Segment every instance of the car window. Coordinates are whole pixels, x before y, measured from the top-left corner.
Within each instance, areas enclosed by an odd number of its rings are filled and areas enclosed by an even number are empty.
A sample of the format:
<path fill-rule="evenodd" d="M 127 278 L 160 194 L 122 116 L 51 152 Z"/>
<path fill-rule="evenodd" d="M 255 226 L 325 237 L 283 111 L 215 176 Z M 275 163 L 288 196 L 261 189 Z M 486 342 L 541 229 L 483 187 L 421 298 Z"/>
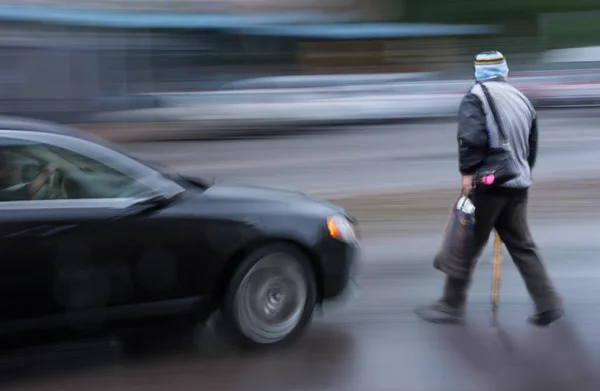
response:
<path fill-rule="evenodd" d="M 6 138 L 0 138 L 0 202 L 53 199 L 87 199 L 132 198 L 151 196 L 153 192 L 145 185 L 133 178 L 104 163 L 73 151 L 50 144 Z"/>

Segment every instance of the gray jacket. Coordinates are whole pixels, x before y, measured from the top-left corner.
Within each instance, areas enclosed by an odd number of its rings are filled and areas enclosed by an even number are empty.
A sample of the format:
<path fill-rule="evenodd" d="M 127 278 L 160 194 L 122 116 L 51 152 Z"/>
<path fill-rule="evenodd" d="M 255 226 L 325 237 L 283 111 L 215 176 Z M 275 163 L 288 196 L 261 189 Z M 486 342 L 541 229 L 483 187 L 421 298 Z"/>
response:
<path fill-rule="evenodd" d="M 514 165 L 520 175 L 502 186 L 507 188 L 526 189 L 532 184 L 531 173 L 536 161 L 538 142 L 537 115 L 533 106 L 521 92 L 501 78 L 497 78 L 484 82 L 494 100 L 506 136 L 512 147 L 510 163 Z M 498 129 L 484 94 L 479 84 L 475 84 L 465 96 L 460 104 L 458 124 L 459 164 L 459 170 L 463 175 L 474 174 L 484 162 L 488 148 L 501 146 Z"/>

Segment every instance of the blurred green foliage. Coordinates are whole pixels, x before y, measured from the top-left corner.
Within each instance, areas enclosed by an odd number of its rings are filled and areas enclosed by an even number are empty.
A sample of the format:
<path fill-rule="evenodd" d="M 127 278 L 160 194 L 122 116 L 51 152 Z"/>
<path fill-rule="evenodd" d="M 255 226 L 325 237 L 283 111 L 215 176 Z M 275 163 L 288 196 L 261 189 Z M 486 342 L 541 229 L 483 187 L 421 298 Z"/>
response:
<path fill-rule="evenodd" d="M 405 0 L 403 8 L 406 21 L 453 23 L 499 23 L 512 20 L 523 20 L 532 19 L 538 15 L 548 13 L 593 10 L 600 9 L 600 0 L 594 0 Z"/>
<path fill-rule="evenodd" d="M 545 48 L 549 49 L 598 45 L 600 42 L 600 12 L 589 12 L 585 12 L 554 14 L 546 14 L 540 17 L 540 30 L 544 43 Z"/>
<path fill-rule="evenodd" d="M 404 0 L 402 7 L 403 22 L 461 23 L 471 23 L 494 24 L 504 27 L 504 36 L 521 37 L 538 37 L 543 49 L 547 49 L 600 44 L 600 12 L 590 12 L 600 10 L 600 0 Z"/>

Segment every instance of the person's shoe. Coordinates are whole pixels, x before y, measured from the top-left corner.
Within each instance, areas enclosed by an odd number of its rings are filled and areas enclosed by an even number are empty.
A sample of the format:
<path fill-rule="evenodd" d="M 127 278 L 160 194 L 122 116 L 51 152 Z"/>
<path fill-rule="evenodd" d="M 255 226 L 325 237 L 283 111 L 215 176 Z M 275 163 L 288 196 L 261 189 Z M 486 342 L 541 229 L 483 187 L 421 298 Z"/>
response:
<path fill-rule="evenodd" d="M 528 319 L 528 322 L 536 326 L 545 327 L 550 325 L 564 316 L 564 309 L 555 309 L 551 310 L 545 311 L 535 314 Z"/>
<path fill-rule="evenodd" d="M 426 321 L 431 323 L 446 324 L 462 324 L 464 321 L 464 307 L 456 307 L 450 306 L 447 302 L 441 299 L 432 304 L 414 309 L 417 316 Z"/>

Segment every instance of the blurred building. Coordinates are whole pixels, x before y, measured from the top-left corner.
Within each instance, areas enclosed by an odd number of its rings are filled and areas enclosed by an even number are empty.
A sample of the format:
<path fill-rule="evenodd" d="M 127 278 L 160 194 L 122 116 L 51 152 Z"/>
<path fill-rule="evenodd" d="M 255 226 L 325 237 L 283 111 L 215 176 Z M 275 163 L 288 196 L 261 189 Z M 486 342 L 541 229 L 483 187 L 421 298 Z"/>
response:
<path fill-rule="evenodd" d="M 49 6 L 59 7 L 76 6 L 80 8 L 129 11 L 146 12 L 209 13 L 227 13 L 231 14 L 246 13 L 284 12 L 308 11 L 328 14 L 344 12 L 351 12 L 357 15 L 362 20 L 389 20 L 391 9 L 401 9 L 402 0 L 288 0 L 284 1 L 276 0 L 79 0 L 75 2 L 71 0 L 0 0 L 0 4 L 10 5 Z"/>
<path fill-rule="evenodd" d="M 489 26 L 472 26 L 420 24 L 362 23 L 360 24 L 345 24 L 281 27 L 262 29 L 273 35 L 293 37 L 297 44 L 297 60 L 298 70 L 302 73 L 378 73 L 430 72 L 453 70 L 463 57 L 462 49 L 465 39 L 492 34 L 496 31 Z"/>
<path fill-rule="evenodd" d="M 0 8 L 0 113 L 56 119 L 70 118 L 116 106 L 124 108 L 146 107 L 153 104 L 138 95 L 147 92 L 209 88 L 216 83 L 285 67 L 286 59 L 282 60 L 271 52 L 272 42 L 263 44 L 243 37 L 235 30 L 249 26 L 258 25 L 342 21 L 353 20 L 355 13 L 328 15 L 316 12 L 220 13 L 130 12 L 117 9 L 77 8 L 53 5 L 9 4 L 3 2 Z M 258 72 L 255 63 L 260 65 Z"/>
<path fill-rule="evenodd" d="M 283 5 L 272 0 L 258 0 L 244 12 L 233 13 L 227 6 L 232 0 L 188 2 L 177 0 L 177 7 L 207 7 L 204 13 L 160 12 L 159 1 L 107 0 L 103 11 L 91 7 L 93 2 L 82 0 L 79 9 L 56 6 L 0 3 L 0 113 L 53 119 L 61 121 L 77 121 L 94 112 L 113 109 L 148 108 L 156 103 L 144 93 L 203 90 L 215 88 L 230 81 L 253 77 L 311 73 L 403 72 L 451 69 L 460 57 L 461 42 L 469 37 L 493 34 L 495 30 L 487 26 L 403 25 L 388 23 L 353 23 L 361 17 L 354 7 L 360 1 L 368 8 L 368 3 L 361 0 L 341 1 L 334 7 L 334 2 L 327 2 L 330 12 L 323 12 L 324 3 L 316 2 L 312 11 L 305 1 L 294 11 L 292 1 Z M 134 3 L 144 7 L 157 6 L 150 12 L 130 12 L 116 9 L 117 4 L 130 7 Z M 221 4 L 218 12 L 208 13 L 215 3 Z M 61 0 L 47 0 L 43 3 L 57 3 Z M 109 3 L 115 4 L 115 9 L 108 7 Z"/>

